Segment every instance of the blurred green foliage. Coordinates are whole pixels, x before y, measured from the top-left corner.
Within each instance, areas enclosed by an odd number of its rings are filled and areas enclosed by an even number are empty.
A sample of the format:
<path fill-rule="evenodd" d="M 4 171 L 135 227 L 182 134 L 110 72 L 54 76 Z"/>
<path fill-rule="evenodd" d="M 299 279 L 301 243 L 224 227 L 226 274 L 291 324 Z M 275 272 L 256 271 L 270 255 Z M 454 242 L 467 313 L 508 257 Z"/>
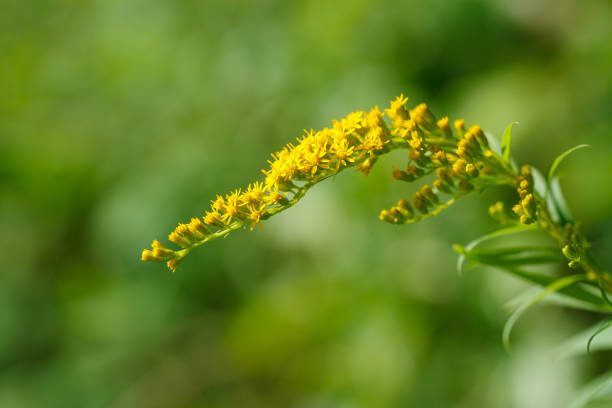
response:
<path fill-rule="evenodd" d="M 596 321 L 591 315 L 554 308 L 533 310 L 516 328 L 514 354 L 505 354 L 500 339 L 506 302 L 526 286 L 493 270 L 473 270 L 458 279 L 451 243 L 466 242 L 496 227 L 485 215 L 487 206 L 498 197 L 513 199 L 513 191 L 498 190 L 463 199 L 452 209 L 422 224 L 398 228 L 377 222 L 378 211 L 410 192 L 389 180 L 390 163 L 406 160 L 401 154 L 380 162 L 368 178 L 348 172 L 313 189 L 300 205 L 264 223 L 264 231 L 237 233 L 195 252 L 173 275 L 160 265 L 139 262 L 140 250 L 182 221 L 201 213 L 213 196 L 256 179 L 269 154 L 301 134 L 301 128 L 319 128 L 351 111 L 385 104 L 402 91 L 412 97 L 409 103 L 428 102 L 435 113 L 463 118 L 499 135 L 510 121 L 519 120 L 512 139 L 515 158 L 545 169 L 559 152 L 582 142 L 595 146 L 565 162 L 563 183 L 576 218 L 585 221 L 601 263 L 612 268 L 612 23 L 612 5 L 609 1 L 529 0 L 389 1 L 117 1 L 3 1 L 0 18 L 0 251 L 3 261 L 0 290 L 0 407 L 462 407 L 563 407 L 577 386 L 603 370 L 611 357 L 604 353 L 557 362 L 545 352 L 564 338 Z"/>

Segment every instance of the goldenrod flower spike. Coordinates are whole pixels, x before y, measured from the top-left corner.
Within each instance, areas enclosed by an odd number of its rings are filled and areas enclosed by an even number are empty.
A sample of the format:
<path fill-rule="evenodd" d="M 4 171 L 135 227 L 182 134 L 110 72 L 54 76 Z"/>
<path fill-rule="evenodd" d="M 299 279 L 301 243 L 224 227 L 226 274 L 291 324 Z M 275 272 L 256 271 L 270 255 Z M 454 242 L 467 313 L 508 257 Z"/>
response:
<path fill-rule="evenodd" d="M 406 199 L 401 199 L 395 206 L 381 212 L 379 219 L 396 224 L 412 223 L 436 214 L 449 206 L 458 198 L 475 189 L 481 189 L 492 184 L 517 185 L 521 194 L 523 190 L 532 193 L 531 185 L 524 186 L 523 180 L 530 181 L 526 175 L 517 174 L 505 165 L 498 155 L 488 150 L 488 140 L 478 125 L 472 125 L 466 130 L 465 120 L 453 121 L 456 132 L 451 129 L 449 118 L 436 119 L 426 104 L 422 103 L 411 109 L 406 109 L 407 98 L 403 94 L 390 102 L 390 106 L 382 113 L 377 106 L 369 111 L 356 111 L 339 120 L 333 120 L 330 127 L 319 130 L 304 131 L 304 135 L 271 155 L 268 168 L 261 170 L 266 179 L 249 184 L 246 189 L 237 189 L 224 196 L 218 194 L 201 218 L 192 218 L 188 224 L 181 223 L 168 235 L 168 240 L 181 248 L 175 251 L 164 247 L 157 241 L 142 253 L 142 261 L 165 261 L 173 272 L 184 257 L 194 248 L 247 225 L 252 229 L 263 220 L 296 204 L 314 184 L 353 166 L 367 176 L 379 156 L 396 149 L 407 149 L 409 161 L 403 170 L 394 166 L 392 176 L 394 180 L 412 182 L 432 172 L 438 177 L 430 186 L 426 185 L 414 194 L 412 204 Z M 515 209 L 522 222 L 532 222 L 537 211 L 538 204 L 532 195 L 525 194 Z M 385 115 L 389 120 L 388 125 L 384 119 Z"/>

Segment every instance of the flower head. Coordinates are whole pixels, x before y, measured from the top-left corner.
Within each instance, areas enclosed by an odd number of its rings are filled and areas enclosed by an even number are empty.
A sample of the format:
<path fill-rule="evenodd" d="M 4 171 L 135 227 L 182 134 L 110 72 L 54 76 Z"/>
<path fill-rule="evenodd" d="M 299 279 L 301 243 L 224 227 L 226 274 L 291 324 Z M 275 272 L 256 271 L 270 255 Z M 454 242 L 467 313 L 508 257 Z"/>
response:
<path fill-rule="evenodd" d="M 333 120 L 330 126 L 317 131 L 312 129 L 270 156 L 267 168 L 262 170 L 265 180 L 252 182 L 245 190 L 237 189 L 224 196 L 218 194 L 201 218 L 192 218 L 189 223 L 180 223 L 167 238 L 182 249 L 175 251 L 164 247 L 157 241 L 142 253 L 142 259 L 148 261 L 165 261 L 174 271 L 182 259 L 194 248 L 244 226 L 249 222 L 251 230 L 263 220 L 296 204 L 313 185 L 352 166 L 368 175 L 379 156 L 395 149 L 408 149 L 408 163 L 403 171 L 394 166 L 392 174 L 394 180 L 412 182 L 430 173 L 438 175 L 431 187 L 425 185 L 413 195 L 413 204 L 403 198 L 397 205 L 381 212 L 380 219 L 397 224 L 413 222 L 436 213 L 449 204 L 442 203 L 440 196 L 445 194 L 455 198 L 485 184 L 479 180 L 485 174 L 489 177 L 503 167 L 494 153 L 490 153 L 484 132 L 475 124 L 466 131 L 464 120 L 455 120 L 454 125 L 456 133 L 450 128 L 448 116 L 438 120 L 423 102 L 410 110 L 405 109 L 408 98 L 402 94 L 390 102 L 390 107 L 381 112 L 377 106 L 368 111 L 355 111 L 338 120 Z M 524 187 L 524 175 L 517 185 L 522 198 L 516 210 L 522 220 L 531 221 L 534 211 L 534 201 L 530 185 Z M 384 120 L 385 115 L 389 120 L 390 126 Z"/>

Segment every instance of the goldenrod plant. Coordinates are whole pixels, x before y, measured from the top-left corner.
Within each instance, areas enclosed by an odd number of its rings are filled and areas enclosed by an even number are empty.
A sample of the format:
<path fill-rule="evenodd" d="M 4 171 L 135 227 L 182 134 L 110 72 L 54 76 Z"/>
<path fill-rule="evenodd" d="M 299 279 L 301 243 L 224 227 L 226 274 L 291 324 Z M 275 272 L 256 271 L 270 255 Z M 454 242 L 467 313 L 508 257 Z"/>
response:
<path fill-rule="evenodd" d="M 509 348 L 509 336 L 513 325 L 524 311 L 550 293 L 557 292 L 573 301 L 572 306 L 612 314 L 612 305 L 608 299 L 608 293 L 612 292 L 612 276 L 598 265 L 589 252 L 590 245 L 581 223 L 574 221 L 562 194 L 556 170 L 566 156 L 588 145 L 577 146 L 556 157 L 545 178 L 535 167 L 527 165 L 517 166 L 511 155 L 510 148 L 513 124 L 507 127 L 500 143 L 475 124 L 468 127 L 463 119 L 436 118 L 425 103 L 421 103 L 411 109 L 406 108 L 407 98 L 400 94 L 383 112 L 377 106 L 368 111 L 356 111 L 320 130 L 305 131 L 304 135 L 272 155 L 267 169 L 262 170 L 263 180 L 215 198 L 203 216 L 181 223 L 167 237 L 181 249 L 171 249 L 156 240 L 142 252 L 142 260 L 165 262 L 174 273 L 182 260 L 195 248 L 246 226 L 252 230 L 264 220 L 295 205 L 316 184 L 351 167 L 367 176 L 379 157 L 394 150 L 403 149 L 408 152 L 408 164 L 392 168 L 391 179 L 412 183 L 429 175 L 436 175 L 433 183 L 422 185 L 410 198 L 399 198 L 396 204 L 380 211 L 379 217 L 381 221 L 393 224 L 410 224 L 438 214 L 463 196 L 494 186 L 507 186 L 517 190 L 516 203 L 508 211 L 501 201 L 491 205 L 488 213 L 502 225 L 501 229 L 478 239 L 465 246 L 456 245 L 459 274 L 466 264 L 494 266 L 544 288 L 540 293 L 522 304 L 509 319 L 503 333 L 504 344 Z M 517 246 L 501 248 L 480 248 L 482 243 L 504 235 L 524 232 L 537 229 L 551 236 L 553 244 L 546 246 Z M 541 274 L 523 269 L 528 265 L 566 262 L 565 272 L 560 277 Z M 607 320 L 596 333 L 610 326 Z"/>

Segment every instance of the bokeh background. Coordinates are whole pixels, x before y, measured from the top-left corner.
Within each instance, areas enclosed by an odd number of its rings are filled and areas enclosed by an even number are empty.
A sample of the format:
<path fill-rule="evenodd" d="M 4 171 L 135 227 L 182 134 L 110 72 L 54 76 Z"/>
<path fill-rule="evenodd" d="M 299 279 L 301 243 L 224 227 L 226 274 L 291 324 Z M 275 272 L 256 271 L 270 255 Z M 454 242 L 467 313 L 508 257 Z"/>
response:
<path fill-rule="evenodd" d="M 527 286 L 495 270 L 475 269 L 458 278 L 451 244 L 467 242 L 497 227 L 486 217 L 487 206 L 499 198 L 512 202 L 515 193 L 502 189 L 468 197 L 438 217 L 414 226 L 396 227 L 378 222 L 377 213 L 414 188 L 389 181 L 391 163 L 406 163 L 402 152 L 380 161 L 368 178 L 348 171 L 314 188 L 298 206 L 265 222 L 264 230 L 238 232 L 192 253 L 174 275 L 161 264 L 139 262 L 140 252 L 155 238 L 163 239 L 176 223 L 201 214 L 213 196 L 258 179 L 269 154 L 301 134 L 303 128 L 319 128 L 353 110 L 386 105 L 396 94 L 407 93 L 412 104 L 427 101 L 434 113 L 464 118 L 499 136 L 510 121 L 520 121 L 514 132 L 513 153 L 518 160 L 546 169 L 556 155 L 579 142 L 593 144 L 564 163 L 564 187 L 575 216 L 585 222 L 600 262 L 612 268 L 612 4 L 606 0 L 323 1 L 319 0 L 279 1 L 2 1 L 0 5 L 0 341 L 0 407 L 312 407 L 562 407 L 579 386 L 609 367 L 610 355 L 602 352 L 558 361 L 549 352 L 563 340 L 597 321 L 597 316 L 549 306 L 534 308 L 515 328 L 512 354 L 505 353 L 500 339 L 509 301 Z"/>

